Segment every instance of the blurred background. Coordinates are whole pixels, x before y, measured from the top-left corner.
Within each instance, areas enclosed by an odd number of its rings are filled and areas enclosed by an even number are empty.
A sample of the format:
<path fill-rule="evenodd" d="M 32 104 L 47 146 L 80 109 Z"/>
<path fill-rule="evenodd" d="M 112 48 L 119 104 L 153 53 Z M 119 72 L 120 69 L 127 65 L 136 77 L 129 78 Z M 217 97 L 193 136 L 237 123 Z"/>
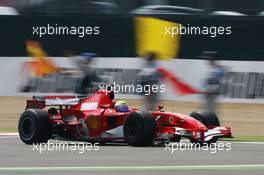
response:
<path fill-rule="evenodd" d="M 152 14 L 163 13 L 191 13 L 198 9 L 203 11 L 205 13 L 213 13 L 211 14 L 219 13 L 223 15 L 223 11 L 230 11 L 229 13 L 244 15 L 261 15 L 261 13 L 264 9 L 264 2 L 260 0 L 250 0 L 252 1 L 244 0 L 184 0 L 96 0 L 30 0 L 1 0 L 0 3 L 1 6 L 10 7 L 9 9 L 2 9 L 0 13 L 28 15 L 70 15 L 93 14 L 123 14 L 121 15 L 132 13 L 148 13 Z M 195 9 L 179 9 L 177 6 L 188 7 Z M 221 10 L 222 12 L 216 12 Z"/>
<path fill-rule="evenodd" d="M 204 103 L 216 103 L 216 99 L 210 97 L 212 84 L 207 80 L 217 78 L 217 98 L 220 102 L 217 109 L 224 124 L 231 127 L 236 135 L 244 136 L 263 137 L 264 114 L 263 110 L 264 96 L 264 51 L 263 47 L 264 37 L 264 0 L 141 0 L 0 0 L 0 78 L 1 82 L 0 91 L 0 130 L 16 130 L 18 115 L 24 108 L 25 100 L 33 95 L 62 93 L 67 94 L 87 94 L 86 89 L 80 89 L 80 81 L 89 78 L 88 74 L 92 72 L 92 80 L 85 82 L 94 83 L 98 87 L 98 82 L 111 83 L 136 84 L 138 74 L 145 68 L 149 66 L 143 58 L 148 58 L 141 54 L 142 49 L 154 48 L 159 50 L 166 57 L 157 56 L 151 66 L 155 69 L 157 65 L 167 69 L 189 86 L 201 90 L 203 94 L 194 94 L 187 96 L 181 96 L 174 92 L 174 86 L 168 85 L 166 93 L 158 98 L 165 107 L 165 110 L 176 112 L 188 113 L 195 110 L 204 109 Z M 164 26 L 188 26 L 209 27 L 216 26 L 231 27 L 232 31 L 231 35 L 220 35 L 216 37 L 211 37 L 207 35 L 178 35 L 171 39 L 164 36 Z M 46 24 L 70 27 L 75 26 L 84 26 L 99 27 L 101 34 L 86 36 L 81 38 L 75 35 L 47 35 L 42 37 L 33 34 L 33 27 L 48 26 Z M 128 100 L 130 105 L 137 107 L 143 107 L 145 97 L 132 93 L 119 93 L 116 98 Z M 96 55 L 91 62 L 91 53 Z M 94 87 L 89 86 L 90 91 L 95 91 Z M 208 56 L 208 52 L 217 54 Z M 213 64 L 210 59 L 217 60 Z M 14 110 L 13 104 L 18 105 Z"/>

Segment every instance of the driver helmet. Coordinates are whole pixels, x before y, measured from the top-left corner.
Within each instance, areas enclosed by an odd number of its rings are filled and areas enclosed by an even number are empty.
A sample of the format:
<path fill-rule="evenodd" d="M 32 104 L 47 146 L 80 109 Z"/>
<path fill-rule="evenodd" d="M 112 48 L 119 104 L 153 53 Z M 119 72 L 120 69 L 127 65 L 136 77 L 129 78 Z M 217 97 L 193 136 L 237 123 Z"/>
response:
<path fill-rule="evenodd" d="M 91 61 L 95 58 L 96 58 L 97 55 L 94 53 L 81 53 L 80 55 L 82 60 L 85 61 Z"/>
<path fill-rule="evenodd" d="M 115 104 L 115 110 L 119 112 L 128 112 L 129 111 L 127 103 L 124 101 L 117 101 Z"/>

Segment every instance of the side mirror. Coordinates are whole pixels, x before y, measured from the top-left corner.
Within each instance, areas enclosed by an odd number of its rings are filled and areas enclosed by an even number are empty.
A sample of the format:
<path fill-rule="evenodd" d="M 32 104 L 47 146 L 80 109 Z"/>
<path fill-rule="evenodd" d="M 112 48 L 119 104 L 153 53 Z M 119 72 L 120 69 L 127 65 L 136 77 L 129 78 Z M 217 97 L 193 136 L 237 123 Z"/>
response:
<path fill-rule="evenodd" d="M 164 112 L 163 111 L 165 110 L 161 110 L 165 107 L 163 105 L 159 105 L 158 107 L 158 111 Z"/>
<path fill-rule="evenodd" d="M 106 109 L 110 107 L 110 105 L 108 104 L 106 105 L 100 105 L 100 108 Z"/>
<path fill-rule="evenodd" d="M 101 113 L 101 115 L 105 115 L 104 114 L 107 108 L 110 108 L 110 105 L 108 104 L 106 105 L 100 105 L 100 108 L 104 109 Z"/>

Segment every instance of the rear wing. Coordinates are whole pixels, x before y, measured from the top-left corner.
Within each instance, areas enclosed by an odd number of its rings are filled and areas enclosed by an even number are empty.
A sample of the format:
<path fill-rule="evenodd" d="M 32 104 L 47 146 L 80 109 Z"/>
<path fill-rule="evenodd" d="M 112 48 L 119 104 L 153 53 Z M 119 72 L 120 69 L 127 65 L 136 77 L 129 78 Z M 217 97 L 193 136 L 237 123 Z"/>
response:
<path fill-rule="evenodd" d="M 77 105 L 80 101 L 82 99 L 86 97 L 80 96 L 33 96 L 33 99 L 31 100 L 27 100 L 27 104 L 26 109 L 31 108 L 38 108 L 42 109 L 46 107 L 47 106 L 72 106 Z"/>

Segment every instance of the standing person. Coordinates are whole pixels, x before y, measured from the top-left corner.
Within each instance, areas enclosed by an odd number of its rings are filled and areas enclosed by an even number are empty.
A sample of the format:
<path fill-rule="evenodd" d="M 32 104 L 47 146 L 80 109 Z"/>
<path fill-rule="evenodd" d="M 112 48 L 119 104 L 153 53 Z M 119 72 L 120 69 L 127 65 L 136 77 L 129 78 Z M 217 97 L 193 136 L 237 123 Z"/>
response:
<path fill-rule="evenodd" d="M 217 63 L 217 59 L 219 58 L 219 53 L 215 51 L 204 51 L 201 57 L 199 58 L 207 59 L 209 64 L 209 72 L 207 77 L 205 80 L 204 84 L 205 90 L 203 93 L 204 93 L 205 105 L 204 107 L 206 111 L 212 112 L 216 113 L 216 102 L 217 98 L 219 95 L 220 94 L 221 82 L 224 75 L 225 70 L 223 66 L 222 66 Z"/>
<path fill-rule="evenodd" d="M 149 52 L 151 53 L 148 53 L 145 59 L 146 59 L 146 61 L 145 65 L 139 73 L 138 75 L 139 77 L 139 83 L 143 88 L 145 92 L 144 92 L 140 95 L 144 95 L 145 105 L 145 110 L 149 111 L 153 111 L 156 110 L 158 103 L 158 93 L 152 91 L 152 86 L 155 85 L 155 86 L 159 85 L 161 76 L 160 75 L 158 71 L 157 66 L 156 60 L 157 56 L 154 52 Z M 148 92 L 148 94 L 145 93 Z"/>
<path fill-rule="evenodd" d="M 96 74 L 95 68 L 93 66 L 94 59 L 96 58 L 96 54 L 92 53 L 81 53 L 79 57 L 79 59 L 76 59 L 78 68 L 82 75 L 80 76 L 82 77 L 78 83 L 77 84 L 76 92 L 78 93 L 85 94 L 92 92 L 97 89 L 93 86 L 95 82 L 99 83 L 100 80 Z"/>

